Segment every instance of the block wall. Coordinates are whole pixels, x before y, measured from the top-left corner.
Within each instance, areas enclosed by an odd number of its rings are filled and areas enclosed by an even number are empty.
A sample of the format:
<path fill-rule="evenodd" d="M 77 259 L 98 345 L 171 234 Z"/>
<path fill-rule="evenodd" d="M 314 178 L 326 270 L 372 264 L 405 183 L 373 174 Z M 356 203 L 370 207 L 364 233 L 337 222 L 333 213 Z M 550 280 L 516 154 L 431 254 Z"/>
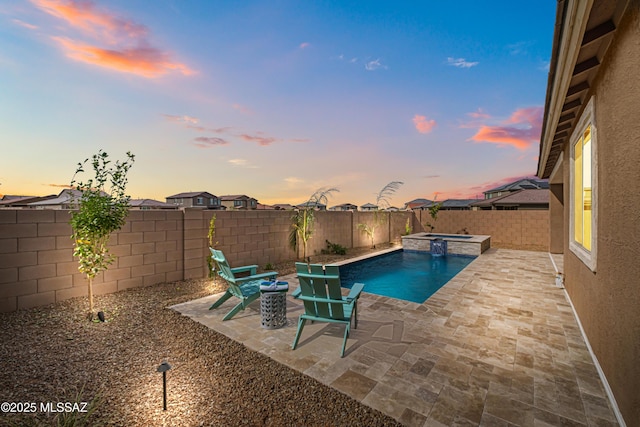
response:
<path fill-rule="evenodd" d="M 88 290 L 86 277 L 78 272 L 78 264 L 73 255 L 72 231 L 69 224 L 70 216 L 67 211 L 45 210 L 0 210 L 0 311 L 9 311 L 43 305 L 74 297 L 87 295 Z M 94 292 L 99 295 L 138 286 L 145 286 L 160 282 L 180 280 L 183 276 L 183 221 L 181 212 L 153 212 L 132 211 L 122 229 L 112 235 L 110 242 L 111 253 L 117 257 L 108 270 L 98 275 L 94 280 Z"/>
<path fill-rule="evenodd" d="M 491 247 L 527 250 L 549 251 L 549 210 L 487 210 L 485 211 L 439 211 L 433 232 L 438 233 L 460 233 L 465 227 L 469 234 L 491 235 Z M 415 211 L 424 229 L 427 222 L 433 222 L 427 211 Z"/>
<path fill-rule="evenodd" d="M 94 287 L 95 294 L 105 294 L 129 288 L 179 280 L 202 278 L 208 275 L 206 260 L 208 249 L 207 233 L 212 215 L 216 216 L 215 246 L 223 251 L 232 265 L 237 265 L 277 263 L 298 258 L 302 255 L 302 249 L 297 253 L 288 246 L 292 211 L 207 211 L 188 209 L 184 211 L 132 211 L 124 227 L 112 236 L 110 248 L 116 259 L 109 269 L 95 278 Z M 78 264 L 74 258 L 68 212 L 49 210 L 0 210 L 0 312 L 43 305 L 87 294 L 87 281 L 77 270 Z M 441 211 L 434 232 L 454 233 L 466 227 L 469 233 L 491 235 L 492 246 L 517 249 L 548 250 L 548 211 Z M 374 212 L 315 212 L 316 228 L 306 252 L 312 256 L 326 248 L 326 240 L 351 248 L 371 246 L 368 236 L 357 227 L 361 223 L 374 225 Z M 398 240 L 404 234 L 407 218 L 413 223 L 413 232 L 423 231 L 429 213 L 417 211 L 416 217 L 412 212 L 382 213 L 384 220 L 377 224 L 374 239 L 375 244 Z"/>

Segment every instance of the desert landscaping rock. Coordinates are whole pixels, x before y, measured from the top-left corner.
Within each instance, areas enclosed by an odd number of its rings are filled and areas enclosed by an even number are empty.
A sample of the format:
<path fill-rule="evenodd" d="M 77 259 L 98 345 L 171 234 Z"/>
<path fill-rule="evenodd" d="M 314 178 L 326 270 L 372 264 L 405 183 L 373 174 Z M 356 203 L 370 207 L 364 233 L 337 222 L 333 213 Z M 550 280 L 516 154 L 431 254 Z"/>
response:
<path fill-rule="evenodd" d="M 172 305 L 223 291 L 222 281 L 205 279 L 168 283 L 96 297 L 96 309 L 105 312 L 106 323 L 86 321 L 87 298 L 78 298 L 43 307 L 0 314 L 0 362 L 0 402 L 34 402 L 38 405 L 48 402 L 82 402 L 99 401 L 96 411 L 82 425 L 157 426 L 334 426 L 385 426 L 399 425 L 395 420 L 313 379 L 276 362 L 167 308 Z M 62 415 L 38 411 L 34 414 L 0 414 L 0 426 L 54 425 Z M 173 368 L 167 372 L 168 411 L 162 409 L 162 374 L 155 371 L 164 360 Z M 283 276 L 294 271 L 293 261 L 273 266 Z M 312 262 L 330 262 L 340 257 L 316 257 Z"/>

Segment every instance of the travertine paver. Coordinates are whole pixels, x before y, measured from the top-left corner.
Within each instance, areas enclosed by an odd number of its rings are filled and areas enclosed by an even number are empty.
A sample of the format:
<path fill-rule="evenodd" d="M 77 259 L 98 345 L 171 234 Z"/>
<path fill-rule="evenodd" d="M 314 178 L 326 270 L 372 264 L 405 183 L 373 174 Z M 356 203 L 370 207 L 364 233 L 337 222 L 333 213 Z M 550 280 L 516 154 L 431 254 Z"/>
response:
<path fill-rule="evenodd" d="M 209 312 L 208 308 L 219 294 L 175 306 L 175 310 L 294 369 L 298 370 L 410 426 L 474 425 L 497 426 L 617 425 L 615 417 L 571 309 L 562 290 L 555 286 L 555 273 L 548 253 L 492 249 L 479 257 L 423 304 L 418 304 L 365 293 L 360 299 L 358 329 L 352 329 L 344 359 L 339 357 L 344 327 L 317 323 L 305 326 L 298 348 L 291 351 L 299 314 L 303 311 L 300 302 L 288 297 L 286 327 L 269 331 L 260 327 L 259 300 L 229 321 L 223 322 L 222 317 L 236 303 L 228 302 L 218 309 Z M 290 282 L 290 293 L 298 286 L 295 276 L 281 278 Z"/>

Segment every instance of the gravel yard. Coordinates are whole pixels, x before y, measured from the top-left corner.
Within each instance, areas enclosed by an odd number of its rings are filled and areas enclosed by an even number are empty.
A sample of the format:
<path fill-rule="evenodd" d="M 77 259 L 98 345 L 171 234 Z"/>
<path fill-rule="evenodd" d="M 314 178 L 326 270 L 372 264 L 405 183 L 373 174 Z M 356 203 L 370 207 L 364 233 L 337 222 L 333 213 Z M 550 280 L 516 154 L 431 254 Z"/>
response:
<path fill-rule="evenodd" d="M 323 426 L 344 425 L 372 426 L 399 425 L 392 418 L 361 404 L 345 395 L 247 348 L 167 308 L 169 306 L 222 291 L 225 285 L 219 280 L 191 280 L 134 289 L 96 297 L 96 309 L 104 311 L 107 320 L 104 324 L 86 321 L 87 298 L 77 298 L 45 307 L 0 314 L 0 362 L 0 402 L 26 403 L 25 408 L 37 410 L 35 414 L 0 413 L 0 426 L 58 425 L 66 417 L 76 415 L 78 423 L 65 425 L 187 426 L 214 425 L 220 426 L 253 425 Z M 86 402 L 96 410 L 88 415 L 42 412 L 43 406 L 49 403 Z M 168 410 L 162 411 L 162 375 L 155 370 L 165 359 L 173 367 L 167 374 Z M 347 257 L 317 256 L 311 262 L 327 262 L 362 254 L 369 250 L 350 250 Z M 273 266 L 282 275 L 293 272 L 293 261 Z"/>

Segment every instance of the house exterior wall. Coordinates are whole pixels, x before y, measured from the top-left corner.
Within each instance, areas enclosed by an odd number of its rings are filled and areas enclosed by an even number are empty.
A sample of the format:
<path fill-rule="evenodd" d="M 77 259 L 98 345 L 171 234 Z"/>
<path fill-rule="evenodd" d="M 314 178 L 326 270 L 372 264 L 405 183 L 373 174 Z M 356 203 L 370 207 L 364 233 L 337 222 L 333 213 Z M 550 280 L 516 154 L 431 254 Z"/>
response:
<path fill-rule="evenodd" d="M 598 193 L 597 214 L 597 265 L 595 274 L 569 250 L 569 232 L 565 231 L 564 254 L 565 286 L 594 353 L 604 373 L 627 426 L 640 426 L 640 338 L 640 311 L 637 306 L 640 299 L 640 227 L 639 223 L 640 201 L 637 185 L 640 180 L 640 122 L 637 115 L 640 110 L 640 86 L 637 79 L 640 62 L 638 51 L 640 43 L 640 17 L 638 2 L 634 1 L 617 29 L 613 43 L 603 61 L 588 98 L 595 94 L 595 118 L 597 130 Z M 569 182 L 569 166 L 564 166 L 564 183 Z M 564 220 L 569 225 L 569 208 L 566 202 Z M 565 184 L 564 197 L 568 201 L 570 187 Z M 565 147 L 563 158 L 570 159 L 569 147 Z"/>
<path fill-rule="evenodd" d="M 439 211 L 437 221 L 433 222 L 428 211 L 416 210 L 416 214 L 423 229 L 430 230 L 425 224 L 430 223 L 435 223 L 434 233 L 456 233 L 466 228 L 469 234 L 476 235 L 491 235 L 491 247 L 515 249 L 545 251 L 549 250 L 549 210 L 488 210 L 466 211 Z M 421 230 L 414 229 L 414 233 Z"/>
<path fill-rule="evenodd" d="M 565 234 L 564 223 L 563 184 L 550 184 L 549 201 L 549 253 L 559 254 L 564 252 L 564 238 Z"/>

